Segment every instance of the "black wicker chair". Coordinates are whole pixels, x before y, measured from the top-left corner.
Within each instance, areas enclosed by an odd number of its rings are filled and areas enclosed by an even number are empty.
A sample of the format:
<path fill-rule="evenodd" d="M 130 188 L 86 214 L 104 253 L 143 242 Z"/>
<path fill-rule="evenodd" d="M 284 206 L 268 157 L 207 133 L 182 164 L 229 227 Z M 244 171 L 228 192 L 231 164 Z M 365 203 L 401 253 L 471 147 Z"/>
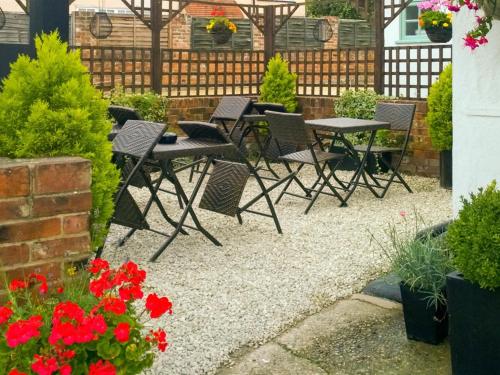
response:
<path fill-rule="evenodd" d="M 396 147 L 372 146 L 370 153 L 378 155 L 385 153 L 390 153 L 395 154 L 397 158 L 395 162 L 389 162 L 380 156 L 379 160 L 385 165 L 390 174 L 388 178 L 377 176 L 367 172 L 368 176 L 372 179 L 374 183 L 371 187 L 381 189 L 381 193 L 377 193 L 379 198 L 383 198 L 386 194 L 390 186 L 393 182 L 402 184 L 411 194 L 413 192 L 399 172 L 399 169 L 407 150 L 409 142 L 416 106 L 415 104 L 378 103 L 376 109 L 375 120 L 389 122 L 391 131 L 404 132 L 405 136 L 402 147 Z M 353 148 L 358 152 L 365 153 L 367 149 L 366 145 L 358 145 Z"/>
<path fill-rule="evenodd" d="M 333 166 L 327 176 L 325 173 L 326 168 L 332 160 L 338 166 L 346 155 L 321 151 L 314 148 L 315 141 L 311 130 L 307 127 L 301 114 L 292 114 L 266 111 L 266 115 L 270 131 L 280 153 L 279 159 L 283 162 L 291 178 L 287 182 L 275 203 L 279 203 L 284 194 L 286 194 L 311 200 L 304 213 L 307 214 L 321 193 L 334 196 L 344 205 L 345 201 L 330 181 L 333 177 L 336 181 L 335 170 Z M 305 165 L 313 165 L 317 174 L 319 188 L 315 190 L 306 187 L 297 176 L 300 171 Z M 285 152 L 281 147 L 282 142 L 284 144 L 293 144 L 298 148 L 303 150 L 290 153 Z M 305 195 L 300 195 L 293 193 L 287 191 L 293 181 L 299 186 Z M 292 170 L 291 163 L 298 163 L 296 171 Z M 326 186 L 331 192 L 322 192 Z"/>
<path fill-rule="evenodd" d="M 117 134 L 113 141 L 113 160 L 121 173 L 121 180 L 118 191 L 115 196 L 115 210 L 108 225 L 113 223 L 131 228 L 128 234 L 120 241 L 120 246 L 137 230 L 147 230 L 164 235 L 168 235 L 150 227 L 146 219 L 146 216 L 154 201 L 166 221 L 175 227 L 177 223 L 170 218 L 166 212 L 157 195 L 162 180 L 163 174 L 155 183 L 151 181 L 150 174 L 144 170 L 145 164 L 153 149 L 157 145 L 165 130 L 166 125 L 157 123 L 135 120 L 128 120 Z M 151 197 L 143 210 L 140 209 L 129 190 L 133 181 L 140 181 L 139 187 L 148 187 Z M 100 257 L 104 247 L 100 247 L 97 252 L 96 257 Z"/>
<path fill-rule="evenodd" d="M 129 120 L 143 120 L 139 113 L 133 108 L 121 106 L 113 105 L 108 106 L 108 112 L 111 117 L 116 121 L 113 127 L 113 130 L 118 130 Z"/>

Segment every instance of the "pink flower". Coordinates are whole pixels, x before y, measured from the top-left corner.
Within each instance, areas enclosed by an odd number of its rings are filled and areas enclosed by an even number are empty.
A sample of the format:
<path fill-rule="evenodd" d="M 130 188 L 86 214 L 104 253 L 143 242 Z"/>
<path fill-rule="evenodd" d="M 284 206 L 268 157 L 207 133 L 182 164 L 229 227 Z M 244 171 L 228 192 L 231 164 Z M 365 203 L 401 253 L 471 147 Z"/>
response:
<path fill-rule="evenodd" d="M 399 214 L 401 217 L 405 218 L 407 215 L 406 211 L 400 211 Z"/>

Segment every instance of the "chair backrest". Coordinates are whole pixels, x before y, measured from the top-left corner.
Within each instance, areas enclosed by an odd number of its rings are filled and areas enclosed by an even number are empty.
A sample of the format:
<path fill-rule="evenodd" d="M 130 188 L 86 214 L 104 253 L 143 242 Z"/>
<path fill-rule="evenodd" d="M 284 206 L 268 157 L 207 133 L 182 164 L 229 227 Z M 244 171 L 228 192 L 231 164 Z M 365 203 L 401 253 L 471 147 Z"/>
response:
<path fill-rule="evenodd" d="M 256 102 L 252 103 L 252 108 L 259 114 L 263 114 L 266 112 L 264 111 L 269 111 L 285 113 L 287 112 L 285 107 L 283 104 L 277 103 Z"/>
<path fill-rule="evenodd" d="M 166 124 L 155 123 L 146 121 L 132 120 L 128 120 L 113 140 L 113 153 L 133 156 L 137 158 L 144 158 L 149 155 L 161 138 L 164 133 L 166 128 Z"/>
<path fill-rule="evenodd" d="M 377 103 L 375 115 L 375 120 L 380 121 L 389 122 L 391 125 L 390 129 L 393 130 L 410 132 L 412 126 L 416 105 L 414 104 L 406 104 L 384 103 Z"/>
<path fill-rule="evenodd" d="M 272 111 L 266 111 L 265 113 L 266 117 L 272 137 L 277 141 L 279 145 L 290 144 L 297 146 L 309 146 L 312 141 L 311 132 L 305 123 L 302 114 L 276 112 Z"/>
<path fill-rule="evenodd" d="M 113 117 L 119 126 L 123 126 L 128 120 L 142 120 L 142 118 L 138 112 L 133 108 L 113 105 L 109 105 L 108 110 L 109 114 Z"/>
<path fill-rule="evenodd" d="M 189 121 L 179 121 L 178 124 L 181 129 L 189 138 L 210 141 L 218 143 L 231 143 L 231 141 L 228 137 L 226 133 L 215 124 L 203 122 Z"/>
<path fill-rule="evenodd" d="M 249 113 L 251 106 L 251 99 L 246 97 L 236 96 L 224 96 L 221 100 L 216 108 L 209 121 L 209 122 L 222 121 L 226 120 L 229 121 L 239 121 L 243 115 Z"/>

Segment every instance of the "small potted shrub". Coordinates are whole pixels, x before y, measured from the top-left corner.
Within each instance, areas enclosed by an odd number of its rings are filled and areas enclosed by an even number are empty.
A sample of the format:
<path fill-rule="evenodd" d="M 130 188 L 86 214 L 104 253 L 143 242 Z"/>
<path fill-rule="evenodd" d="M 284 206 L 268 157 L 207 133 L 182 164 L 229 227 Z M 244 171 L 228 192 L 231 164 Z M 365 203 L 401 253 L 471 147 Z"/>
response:
<path fill-rule="evenodd" d="M 452 67 L 450 63 L 441 73 L 438 80 L 432 85 L 427 99 L 428 107 L 428 111 L 426 119 L 433 147 L 440 152 L 440 185 L 444 188 L 452 188 L 452 138 L 453 134 L 452 123 Z"/>
<path fill-rule="evenodd" d="M 227 43 L 231 38 L 233 34 L 237 32 L 237 26 L 230 20 L 226 17 L 224 11 L 220 7 L 214 9 L 211 13 L 212 18 L 211 18 L 206 26 L 207 32 L 211 34 L 216 44 L 220 44 L 219 45 Z"/>
<path fill-rule="evenodd" d="M 400 286 L 406 331 L 408 339 L 414 340 L 436 345 L 443 341 L 448 333 L 448 323 L 445 287 L 447 274 L 453 269 L 449 252 L 445 248 L 442 236 L 434 236 L 431 231 L 424 231 L 417 235 L 417 230 L 406 231 L 401 234 L 394 225 L 389 228 L 388 235 L 390 242 L 390 247 L 382 246 L 386 255 L 390 261 L 392 271 L 401 279 Z M 414 228 L 418 228 L 418 221 Z"/>
<path fill-rule="evenodd" d="M 454 256 L 454 262 L 458 271 L 450 274 L 447 279 L 447 291 L 449 300 L 450 322 L 450 339 L 453 374 L 458 375 L 466 374 L 483 375 L 499 374 L 500 367 L 500 192 L 494 182 L 477 193 L 471 194 L 469 199 L 463 199 L 463 206 L 456 220 L 449 226 L 446 240 L 450 249 Z"/>
<path fill-rule="evenodd" d="M 419 25 L 425 30 L 428 37 L 433 43 L 446 43 L 450 41 L 452 37 L 452 15 L 449 11 L 443 0 L 429 0 L 418 3 L 418 7 L 422 12 L 419 18 Z"/>
<path fill-rule="evenodd" d="M 8 284 L 6 302 L 0 308 L 0 362 L 2 374 L 13 375 L 37 374 L 42 375 L 58 374 L 62 375 L 81 374 L 95 375 L 138 374 L 151 367 L 158 352 L 167 349 L 166 334 L 162 328 L 145 329 L 145 321 L 159 318 L 167 313 L 171 313 L 172 304 L 167 297 L 158 297 L 154 292 L 144 298 L 143 286 L 147 273 L 130 260 L 113 270 L 105 260 L 97 259 L 91 262 L 87 270 L 79 272 L 70 267 L 62 284 L 49 286 L 43 274 L 31 274 L 24 279 L 15 279 Z"/>

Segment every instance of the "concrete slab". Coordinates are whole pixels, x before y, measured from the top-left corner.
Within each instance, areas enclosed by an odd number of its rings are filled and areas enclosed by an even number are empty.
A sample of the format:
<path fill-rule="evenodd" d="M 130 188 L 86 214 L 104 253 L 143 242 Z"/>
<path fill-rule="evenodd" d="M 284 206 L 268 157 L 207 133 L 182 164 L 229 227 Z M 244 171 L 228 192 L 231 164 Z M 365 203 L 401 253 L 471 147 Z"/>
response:
<path fill-rule="evenodd" d="M 238 363 L 234 366 L 221 369 L 218 373 L 220 375 L 324 375 L 328 373 L 306 359 L 298 357 L 274 343 L 269 343 L 246 355 L 239 359 Z"/>

